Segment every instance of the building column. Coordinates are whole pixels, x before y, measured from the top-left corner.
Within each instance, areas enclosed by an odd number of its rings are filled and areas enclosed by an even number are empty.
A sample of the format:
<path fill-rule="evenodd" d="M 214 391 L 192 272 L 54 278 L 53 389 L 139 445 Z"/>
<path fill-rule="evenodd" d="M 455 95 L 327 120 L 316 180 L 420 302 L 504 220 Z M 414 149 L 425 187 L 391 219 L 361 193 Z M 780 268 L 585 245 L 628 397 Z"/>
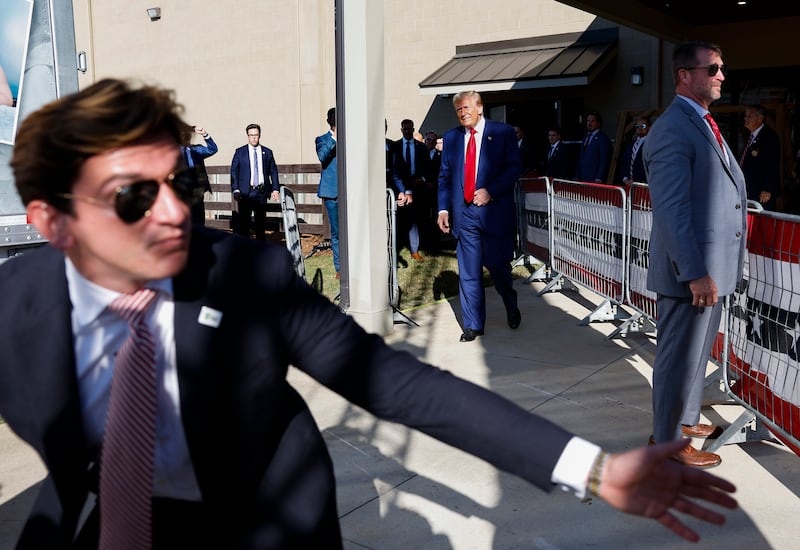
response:
<path fill-rule="evenodd" d="M 341 303 L 343 310 L 352 317 L 367 331 L 383 335 L 390 333 L 393 326 L 392 310 L 389 304 L 385 174 L 384 109 L 384 29 L 383 0 L 336 0 L 337 146 L 337 170 L 339 179 L 340 215 L 340 258 L 342 266 Z"/>

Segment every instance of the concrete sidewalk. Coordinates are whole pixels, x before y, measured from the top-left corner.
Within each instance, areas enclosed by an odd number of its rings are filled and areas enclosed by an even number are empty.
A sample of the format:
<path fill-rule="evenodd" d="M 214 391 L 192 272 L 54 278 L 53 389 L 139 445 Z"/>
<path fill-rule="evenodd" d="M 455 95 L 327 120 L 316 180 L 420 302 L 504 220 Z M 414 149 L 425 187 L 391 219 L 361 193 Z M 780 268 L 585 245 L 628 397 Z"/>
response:
<path fill-rule="evenodd" d="M 289 379 L 306 398 L 327 441 L 336 467 L 339 508 L 346 549 L 492 549 L 642 548 L 681 548 L 689 546 L 652 520 L 624 516 L 598 500 L 582 502 L 562 492 L 545 493 L 470 456 L 406 428 L 377 420 L 293 369 Z M 535 293 L 544 285 L 517 283 L 524 320 L 517 332 L 507 329 L 502 304 L 493 289 L 487 289 L 488 322 L 485 336 L 470 343 L 458 343 L 457 300 L 435 304 L 406 313 L 421 326 L 411 328 L 398 325 L 388 343 L 491 389 L 614 452 L 646 444 L 652 420 L 649 379 L 655 349 L 654 340 L 641 334 L 611 341 L 606 338 L 616 323 L 577 324 L 601 299 L 587 291 L 552 293 L 540 298 Z M 712 471 L 737 483 L 740 509 L 728 515 L 728 525 L 720 528 L 691 521 L 703 538 L 702 547 L 734 549 L 789 548 L 796 544 L 793 522 L 800 514 L 800 464 L 798 457 L 773 442 L 760 442 L 722 447 L 723 464 Z M 4 426 L 0 426 L 0 548 L 11 548 L 44 471 L 35 457 Z M 717 405 L 704 412 L 709 421 L 727 423 L 743 410 L 735 405 Z"/>

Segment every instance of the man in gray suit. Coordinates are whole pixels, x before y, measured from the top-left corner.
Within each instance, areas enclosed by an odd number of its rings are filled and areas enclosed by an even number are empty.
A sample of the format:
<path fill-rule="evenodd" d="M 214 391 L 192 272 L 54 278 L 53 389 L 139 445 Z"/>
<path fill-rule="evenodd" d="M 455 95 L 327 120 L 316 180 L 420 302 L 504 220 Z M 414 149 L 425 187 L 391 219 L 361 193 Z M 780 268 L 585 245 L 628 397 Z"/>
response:
<path fill-rule="evenodd" d="M 672 64 L 677 96 L 654 125 L 644 145 L 644 156 L 653 209 L 653 223 L 647 284 L 649 289 L 657 293 L 658 341 L 653 380 L 654 441 L 661 442 L 686 436 L 709 437 L 716 431 L 714 426 L 699 423 L 704 376 L 711 348 L 718 332 L 723 298 L 732 293 L 741 274 L 746 232 L 746 206 L 745 181 L 737 161 L 708 111 L 709 105 L 720 97 L 726 69 L 718 46 L 704 42 L 692 42 L 675 47 Z M 721 462 L 719 455 L 696 449 L 689 445 L 674 457 L 680 462 L 697 467 L 715 466 Z"/>

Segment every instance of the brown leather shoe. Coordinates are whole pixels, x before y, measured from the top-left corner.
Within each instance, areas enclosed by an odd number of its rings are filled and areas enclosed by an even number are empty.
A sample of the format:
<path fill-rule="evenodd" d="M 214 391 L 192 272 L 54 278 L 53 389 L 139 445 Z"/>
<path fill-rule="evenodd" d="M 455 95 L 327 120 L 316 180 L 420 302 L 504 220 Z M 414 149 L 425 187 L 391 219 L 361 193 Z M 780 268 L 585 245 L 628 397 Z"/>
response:
<path fill-rule="evenodd" d="M 700 468 L 708 468 L 718 466 L 721 462 L 721 457 L 717 454 L 702 450 L 696 449 L 692 445 L 688 445 L 678 453 L 672 456 L 672 459 L 682 464 Z M 651 446 L 656 444 L 652 435 L 647 442 Z"/>
<path fill-rule="evenodd" d="M 673 456 L 673 459 L 685 465 L 701 468 L 708 468 L 716 466 L 721 463 L 721 457 L 717 454 L 695 448 L 691 445 L 689 445 Z"/>
<path fill-rule="evenodd" d="M 424 257 L 419 253 L 417 252 L 411 254 L 411 258 L 412 258 L 417 261 L 424 261 Z"/>
<path fill-rule="evenodd" d="M 721 427 L 708 424 L 698 424 L 694 426 L 682 425 L 682 431 L 683 435 L 688 437 L 709 438 L 717 437 L 722 431 Z"/>

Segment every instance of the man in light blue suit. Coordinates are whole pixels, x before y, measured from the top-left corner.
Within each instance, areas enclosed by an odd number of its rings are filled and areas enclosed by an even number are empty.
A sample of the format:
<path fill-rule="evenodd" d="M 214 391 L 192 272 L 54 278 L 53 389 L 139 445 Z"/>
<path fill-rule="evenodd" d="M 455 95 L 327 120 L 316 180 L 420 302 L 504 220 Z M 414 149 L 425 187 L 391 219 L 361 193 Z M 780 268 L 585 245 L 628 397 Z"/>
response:
<path fill-rule="evenodd" d="M 510 263 L 513 258 L 516 223 L 514 200 L 514 188 L 522 169 L 522 162 L 514 129 L 506 124 L 485 119 L 481 97 L 476 91 L 456 93 L 453 102 L 461 126 L 449 131 L 444 135 L 442 156 L 439 177 L 439 205 L 438 226 L 445 233 L 452 232 L 457 241 L 457 255 L 459 274 L 459 296 L 462 309 L 462 342 L 468 342 L 483 334 L 486 315 L 482 268 L 486 266 L 504 303 L 509 327 L 516 330 L 522 318 L 517 305 L 517 294 L 513 288 Z"/>
<path fill-rule="evenodd" d="M 330 130 L 321 136 L 315 138 L 316 151 L 322 167 L 322 171 L 317 195 L 323 200 L 329 218 L 331 237 L 331 246 L 333 254 L 333 260 L 337 280 L 340 276 L 339 244 L 338 231 L 338 183 L 336 153 L 336 112 L 335 107 L 328 110 L 327 119 Z"/>
<path fill-rule="evenodd" d="M 587 133 L 580 154 L 575 179 L 586 182 L 605 183 L 608 173 L 613 148 L 610 138 L 601 130 L 602 124 L 602 118 L 598 112 L 592 111 L 587 114 L 586 119 Z"/>
<path fill-rule="evenodd" d="M 694 42 L 675 47 L 672 68 L 677 97 L 656 122 L 644 145 L 644 157 L 653 210 L 653 222 L 647 283 L 649 289 L 657 293 L 658 343 L 653 375 L 654 442 L 678 439 L 682 436 L 710 437 L 717 427 L 699 423 L 702 392 L 709 355 L 718 331 L 724 297 L 732 293 L 741 277 L 746 235 L 746 189 L 744 177 L 735 158 L 708 111 L 709 105 L 720 97 L 726 70 L 718 46 L 705 42 Z M 701 467 L 715 466 L 721 462 L 720 456 L 688 446 L 674 457 L 685 464 Z"/>

